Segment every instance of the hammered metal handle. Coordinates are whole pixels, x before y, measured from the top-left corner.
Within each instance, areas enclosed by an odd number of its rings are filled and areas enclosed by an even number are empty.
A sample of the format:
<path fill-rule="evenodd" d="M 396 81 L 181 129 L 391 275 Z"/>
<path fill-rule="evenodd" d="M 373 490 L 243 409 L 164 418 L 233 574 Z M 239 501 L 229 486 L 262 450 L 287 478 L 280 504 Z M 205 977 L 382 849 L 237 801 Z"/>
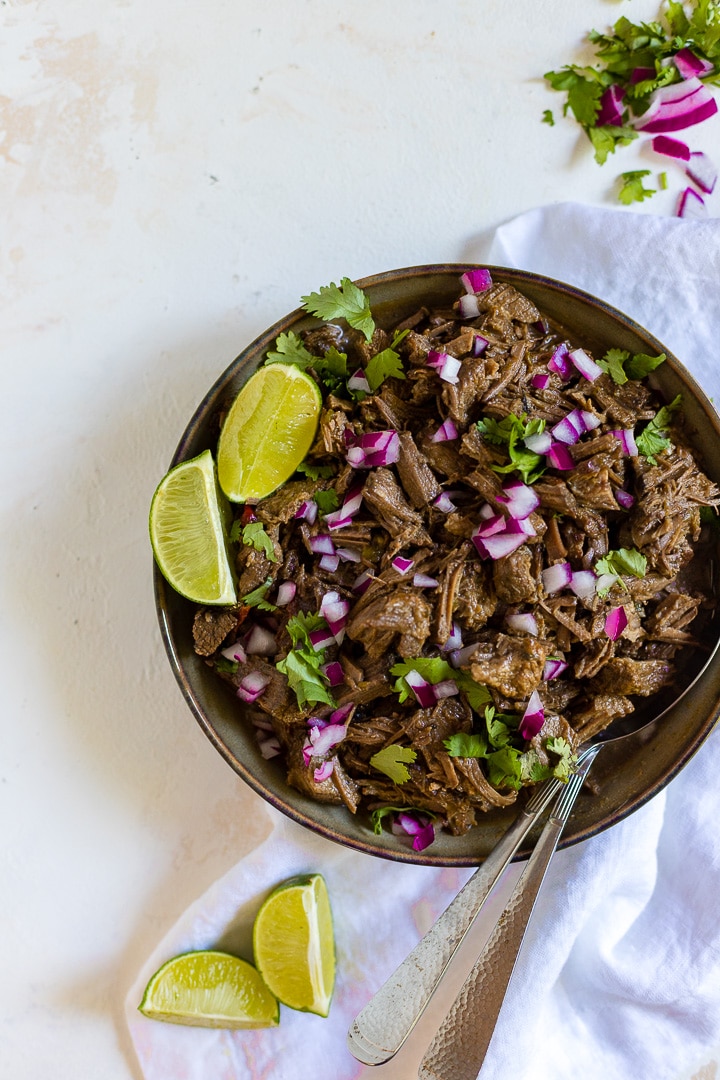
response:
<path fill-rule="evenodd" d="M 526 866 L 495 928 L 420 1064 L 418 1080 L 476 1080 L 489 1046 L 533 908 L 553 853 L 587 773 L 601 747 L 595 745 L 584 754 L 579 769 L 570 780 L 550 817 Z"/>
<path fill-rule="evenodd" d="M 488 895 L 529 831 L 562 785 L 560 781 L 552 780 L 545 783 L 536 793 L 483 863 L 417 945 L 358 1015 L 350 1027 L 347 1039 L 349 1051 L 365 1065 L 382 1065 L 396 1054 L 422 1014 L 450 962 L 480 911 Z"/>

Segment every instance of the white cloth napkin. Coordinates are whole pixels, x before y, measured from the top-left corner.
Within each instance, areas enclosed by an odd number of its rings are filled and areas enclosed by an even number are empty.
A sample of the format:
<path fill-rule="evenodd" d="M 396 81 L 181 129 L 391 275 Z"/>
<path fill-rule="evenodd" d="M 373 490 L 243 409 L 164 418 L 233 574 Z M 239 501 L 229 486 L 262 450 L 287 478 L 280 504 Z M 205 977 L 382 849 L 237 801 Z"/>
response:
<path fill-rule="evenodd" d="M 434 870 L 393 863 L 350 852 L 311 834 L 273 812 L 274 829 L 270 837 L 194 903 L 149 957 L 127 997 L 127 1022 L 145 1080 L 357 1080 L 369 1077 L 411 1080 L 444 1010 L 435 1008 L 394 1061 L 372 1070 L 361 1067 L 347 1051 L 344 1037 L 351 1020 L 470 875 L 468 871 Z M 650 803 L 600 836 L 556 855 L 543 887 L 481 1076 L 484 1080 L 709 1080 L 717 1075 L 720 1054 L 720 735 L 714 733 L 680 775 Z M 629 314 L 668 346 L 696 376 L 711 397 L 720 391 L 720 372 L 715 359 L 720 337 L 720 221 L 691 222 L 562 203 L 525 214 L 500 228 L 484 261 L 536 271 L 584 288 Z M 136 1011 L 147 980 L 162 962 L 181 951 L 224 945 L 251 959 L 249 932 L 255 910 L 270 889 L 286 877 L 312 869 L 326 876 L 335 915 L 338 964 L 337 988 L 328 1020 L 284 1009 L 278 1029 L 233 1033 L 187 1029 L 148 1020 Z M 453 970 L 456 990 L 473 957 L 465 950 Z M 514 865 L 506 874 L 505 891 L 522 869 Z"/>

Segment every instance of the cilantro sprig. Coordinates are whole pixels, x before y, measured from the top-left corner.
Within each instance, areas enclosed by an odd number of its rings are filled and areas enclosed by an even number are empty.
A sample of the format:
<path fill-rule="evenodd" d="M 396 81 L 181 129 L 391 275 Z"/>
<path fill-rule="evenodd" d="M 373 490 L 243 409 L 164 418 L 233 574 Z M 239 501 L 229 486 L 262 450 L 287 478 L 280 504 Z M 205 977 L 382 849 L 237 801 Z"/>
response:
<path fill-rule="evenodd" d="M 405 747 L 395 744 L 391 744 L 376 752 L 370 759 L 370 765 L 390 778 L 395 783 L 400 785 L 410 780 L 410 773 L 406 765 L 414 763 L 417 757 L 416 751 L 409 747 Z"/>
<path fill-rule="evenodd" d="M 613 575 L 616 580 L 596 589 L 599 596 L 605 597 L 616 581 L 622 583 L 622 575 L 634 576 L 639 579 L 645 577 L 647 566 L 647 558 L 635 548 L 629 549 L 622 548 L 611 550 L 595 563 L 595 572 L 599 575 Z"/>
<path fill-rule="evenodd" d="M 339 286 L 334 283 L 321 287 L 319 291 L 302 297 L 304 307 L 307 312 L 320 318 L 324 321 L 331 321 L 343 317 L 349 325 L 363 333 L 367 341 L 371 340 L 376 327 L 371 313 L 368 297 L 349 278 L 343 277 Z"/>
<path fill-rule="evenodd" d="M 267 595 L 273 583 L 272 577 L 268 577 L 265 581 L 255 589 L 251 591 L 241 598 L 241 602 L 244 606 L 255 607 L 260 610 L 273 612 L 277 610 L 277 606 L 267 601 Z"/>
<path fill-rule="evenodd" d="M 346 354 L 339 351 L 335 346 L 331 346 L 323 355 L 315 355 L 308 350 L 301 338 L 292 331 L 279 335 L 275 342 L 275 349 L 267 354 L 264 365 L 279 363 L 292 364 L 304 370 L 311 369 L 328 390 L 335 390 L 344 385 L 348 375 Z"/>
<path fill-rule="evenodd" d="M 534 483 L 545 471 L 545 459 L 522 444 L 523 440 L 530 436 L 540 434 L 545 430 L 545 420 L 536 418 L 529 421 L 524 413 L 519 417 L 512 413 L 498 421 L 490 416 L 477 422 L 477 429 L 489 443 L 506 446 L 510 462 L 504 466 L 492 465 L 492 470 L 500 474 L 505 474 L 516 471 L 520 474 L 525 483 Z"/>
<path fill-rule="evenodd" d="M 656 455 L 671 447 L 672 443 L 667 435 L 667 431 L 672 421 L 672 415 L 679 409 L 682 399 L 682 395 L 677 395 L 675 399 L 668 405 L 662 407 L 648 423 L 644 429 L 636 438 L 636 442 L 639 453 L 646 457 L 651 466 L 657 464 Z"/>
<path fill-rule="evenodd" d="M 418 657 L 399 662 L 390 668 L 390 674 L 397 677 L 393 689 L 399 696 L 399 703 L 402 704 L 409 699 L 414 701 L 414 693 L 404 677 L 414 670 L 432 685 L 451 679 L 455 681 L 459 689 L 464 692 L 472 709 L 478 711 L 492 698 L 486 687 L 478 683 L 466 672 L 451 667 L 449 663 L 440 657 Z"/>
<path fill-rule="evenodd" d="M 643 187 L 643 180 L 650 175 L 651 170 L 646 169 L 623 172 L 620 176 L 621 185 L 618 192 L 618 201 L 625 205 L 629 205 L 634 202 L 641 202 L 657 193 L 657 189 Z"/>
<path fill-rule="evenodd" d="M 309 635 L 314 630 L 325 628 L 326 624 L 323 616 L 299 612 L 289 619 L 286 627 L 294 647 L 284 660 L 278 661 L 276 665 L 277 670 L 286 675 L 290 687 L 296 695 L 299 707 L 303 710 L 308 704 L 321 702 L 333 706 L 335 702 L 327 688 L 327 683 L 319 668 L 325 663 L 325 649 L 316 650 L 313 646 Z"/>
<path fill-rule="evenodd" d="M 406 377 L 397 348 L 398 344 L 408 335 L 409 329 L 396 333 L 390 346 L 379 352 L 371 358 L 365 369 L 365 375 L 372 392 L 375 392 L 387 378 L 394 377 L 402 379 Z"/>
<path fill-rule="evenodd" d="M 652 356 L 648 354 L 632 354 L 628 351 L 617 348 L 610 348 L 603 358 L 597 361 L 602 370 L 609 374 L 615 383 L 619 385 L 625 384 L 629 379 L 640 380 L 653 371 L 665 361 L 667 355 L 663 353 L 656 356 Z"/>
<path fill-rule="evenodd" d="M 278 562 L 273 543 L 271 539 L 267 534 L 263 523 L 258 521 L 248 523 L 244 525 L 241 520 L 237 519 L 232 526 L 229 538 L 234 541 L 240 541 L 245 545 L 250 546 L 263 553 L 269 562 Z"/>

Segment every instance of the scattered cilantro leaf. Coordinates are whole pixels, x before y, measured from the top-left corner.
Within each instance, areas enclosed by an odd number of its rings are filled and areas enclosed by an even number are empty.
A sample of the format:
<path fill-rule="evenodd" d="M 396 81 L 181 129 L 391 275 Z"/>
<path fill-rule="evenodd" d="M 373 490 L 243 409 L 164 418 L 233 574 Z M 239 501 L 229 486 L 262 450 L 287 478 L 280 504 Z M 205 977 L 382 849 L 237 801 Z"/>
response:
<path fill-rule="evenodd" d="M 615 152 L 618 146 L 629 145 L 634 139 L 638 138 L 638 133 L 632 128 L 623 126 L 586 127 L 586 132 L 594 148 L 594 157 L 597 163 L 601 165 L 606 163 L 609 154 Z"/>
<path fill-rule="evenodd" d="M 221 655 L 218 655 L 214 662 L 215 669 L 220 672 L 230 673 L 233 674 L 237 672 L 239 664 L 235 661 Z"/>
<path fill-rule="evenodd" d="M 375 328 L 375 324 L 371 314 L 368 298 L 349 278 L 343 277 L 339 286 L 334 283 L 321 287 L 319 291 L 302 297 L 305 310 L 327 322 L 343 317 L 349 325 L 363 333 L 367 341 L 371 340 Z"/>
<path fill-rule="evenodd" d="M 299 706 L 302 710 L 309 703 L 321 702 L 331 705 L 335 704 L 319 671 L 319 666 L 323 653 L 322 649 L 317 655 L 318 661 L 317 667 L 307 650 L 291 650 L 285 659 L 276 663 L 277 670 L 286 675 L 290 688 L 295 692 Z"/>
<path fill-rule="evenodd" d="M 256 520 L 243 526 L 240 522 L 235 522 L 231 534 L 232 539 L 241 539 L 243 544 L 251 546 L 256 550 L 262 552 L 270 562 L 278 562 L 273 543 L 265 531 L 264 524 Z"/>
<path fill-rule="evenodd" d="M 413 763 L 417 756 L 416 751 L 408 747 L 403 747 L 396 744 L 392 744 L 383 748 L 370 758 L 370 765 L 387 776 L 396 784 L 401 784 L 409 780 L 410 775 L 407 765 Z"/>
<path fill-rule="evenodd" d="M 651 465 L 657 464 L 655 455 L 668 449 L 672 444 L 671 440 L 667 437 L 666 432 L 671 422 L 672 414 L 680 407 L 682 396 L 678 395 L 668 406 L 663 406 L 649 422 L 641 433 L 636 438 L 637 447 L 639 452 L 646 457 Z"/>
<path fill-rule="evenodd" d="M 650 170 L 634 170 L 622 173 L 620 176 L 622 183 L 618 193 L 618 200 L 625 205 L 629 205 L 634 202 L 640 202 L 650 197 L 656 193 L 656 189 L 647 188 L 643 186 L 643 182 L 644 178 L 650 175 Z"/>
<path fill-rule="evenodd" d="M 550 126 L 554 126 L 555 122 L 553 113 L 551 109 L 547 109 L 543 111 L 542 122 L 546 123 Z"/>
<path fill-rule="evenodd" d="M 268 353 L 265 360 L 265 365 L 280 362 L 294 364 L 304 369 L 312 365 L 316 359 L 305 346 L 299 336 L 292 331 L 281 333 L 275 341 L 275 350 Z"/>
<path fill-rule="evenodd" d="M 365 369 L 365 375 L 372 392 L 376 391 L 387 378 L 394 377 L 402 379 L 406 377 L 399 354 L 396 350 L 397 346 L 410 331 L 405 330 L 395 336 L 390 346 L 381 351 L 371 358 Z"/>
<path fill-rule="evenodd" d="M 442 742 L 451 757 L 478 758 L 484 757 L 487 751 L 487 742 L 481 735 L 475 734 L 469 734 L 460 732 L 452 735 Z"/>
<path fill-rule="evenodd" d="M 486 755 L 488 781 L 495 787 L 500 788 L 504 787 L 518 790 L 522 785 L 522 778 L 521 755 L 520 751 L 508 745 Z"/>
<path fill-rule="evenodd" d="M 571 745 L 566 739 L 559 737 L 549 737 L 545 742 L 545 746 L 546 750 L 558 756 L 559 760 L 555 766 L 552 774 L 559 779 L 566 781 L 570 778 L 573 768 L 577 761 L 577 756 L 573 753 Z"/>
<path fill-rule="evenodd" d="M 623 574 L 641 578 L 645 576 L 647 568 L 647 558 L 636 549 L 621 549 L 608 551 L 607 555 L 597 561 L 594 568 L 598 575 L 613 575 L 619 580 Z M 612 583 L 598 590 L 598 595 L 605 597 L 612 587 Z"/>
<path fill-rule="evenodd" d="M 431 811 L 410 806 L 396 807 L 398 806 L 383 806 L 372 811 L 370 816 L 374 834 L 382 834 L 382 824 L 383 820 L 386 816 L 401 813 L 416 814 L 421 815 L 432 820 L 436 820 L 438 815 Z"/>
<path fill-rule="evenodd" d="M 273 583 L 272 577 L 268 577 L 261 585 L 241 598 L 241 603 L 246 606 L 253 607 L 266 611 L 276 611 L 277 607 L 266 599 L 267 594 Z"/>
<path fill-rule="evenodd" d="M 490 416 L 477 422 L 477 428 L 486 440 L 496 445 L 506 445 L 510 461 L 507 465 L 500 466 L 496 465 L 491 466 L 494 471 L 500 474 L 518 471 L 525 483 L 534 483 L 545 471 L 545 459 L 522 444 L 523 440 L 529 436 L 542 433 L 545 427 L 545 420 L 535 418 L 527 422 L 526 413 L 519 417 L 511 413 L 499 422 Z"/>
<path fill-rule="evenodd" d="M 297 467 L 296 472 L 306 475 L 310 480 L 326 479 L 334 476 L 336 471 L 334 465 L 317 465 L 304 459 Z"/>
<path fill-rule="evenodd" d="M 314 495 L 313 499 L 317 505 L 319 510 L 323 514 L 327 514 L 339 509 L 339 498 L 337 492 L 331 488 L 330 489 L 317 491 Z"/>
<path fill-rule="evenodd" d="M 477 682 L 466 672 L 452 668 L 448 662 L 440 657 L 419 657 L 396 663 L 390 670 L 390 674 L 398 677 L 393 688 L 398 695 L 400 705 L 409 699 L 414 701 L 414 694 L 404 676 L 414 670 L 430 683 L 435 684 L 450 679 L 454 680 L 460 690 L 464 692 L 472 709 L 479 711 L 484 704 L 492 699 L 488 689 Z"/>
<path fill-rule="evenodd" d="M 665 361 L 666 357 L 664 353 L 654 356 L 646 354 L 635 354 L 631 356 L 629 351 L 615 348 L 611 348 L 602 359 L 597 361 L 602 370 L 608 373 L 616 384 L 621 385 L 628 381 L 628 379 L 639 380 L 643 378 Z"/>
<path fill-rule="evenodd" d="M 600 104 L 600 98 L 606 86 L 600 72 L 592 68 L 581 68 L 575 65 L 568 65 L 559 71 L 545 73 L 544 77 L 555 90 L 565 91 L 568 95 L 564 112 L 571 110 L 577 120 L 583 127 L 594 127 Z M 613 80 L 606 80 L 608 85 Z"/>
<path fill-rule="evenodd" d="M 309 634 L 316 630 L 326 628 L 327 624 L 324 618 L 318 614 L 307 613 L 300 611 L 289 619 L 286 627 L 294 647 L 301 646 L 313 649 Z M 317 655 L 324 651 L 320 650 Z"/>
<path fill-rule="evenodd" d="M 666 358 L 666 354 L 662 353 L 654 357 L 647 354 L 634 354 L 630 359 L 626 365 L 626 372 L 629 378 L 636 380 L 641 379 L 654 370 L 664 362 Z"/>
<path fill-rule="evenodd" d="M 664 191 L 668 189 L 668 185 L 667 172 L 663 171 L 658 174 L 658 183 L 659 189 Z"/>
<path fill-rule="evenodd" d="M 329 390 L 336 390 L 345 384 L 348 376 L 347 363 L 347 357 L 345 353 L 339 352 L 335 346 L 331 346 L 322 357 L 313 357 L 312 367 L 318 377 Z"/>

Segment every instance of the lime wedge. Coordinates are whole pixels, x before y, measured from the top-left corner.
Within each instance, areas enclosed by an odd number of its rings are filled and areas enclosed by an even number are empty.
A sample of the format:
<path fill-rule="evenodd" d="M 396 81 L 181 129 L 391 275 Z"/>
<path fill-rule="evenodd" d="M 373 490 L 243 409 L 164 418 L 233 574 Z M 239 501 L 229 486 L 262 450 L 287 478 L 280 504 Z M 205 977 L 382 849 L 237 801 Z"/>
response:
<path fill-rule="evenodd" d="M 315 1013 L 321 1016 L 328 1016 L 335 978 L 335 955 L 332 918 L 326 883 L 321 875 L 313 874 L 292 879 L 277 887 L 263 903 L 254 921 L 253 942 L 255 963 L 267 985 L 280 1002 L 294 1009 Z"/>
<path fill-rule="evenodd" d="M 180 955 L 167 962 L 149 980 L 139 1010 L 150 1018 L 180 1024 L 212 1028 L 256 1028 L 276 1026 L 279 1022 L 279 1004 L 265 985 L 255 967 L 240 958 L 217 951 L 198 951 Z"/>
<path fill-rule="evenodd" d="M 268 495 L 291 476 L 310 449 L 316 433 L 322 401 L 318 385 L 297 366 L 276 363 L 261 368 L 253 374 L 238 394 L 223 424 L 218 447 L 218 480 L 223 491 L 232 502 L 256 502 Z"/>
<path fill-rule="evenodd" d="M 213 460 L 210 451 L 205 451 L 198 456 L 171 469 L 159 484 L 152 499 L 149 523 L 151 541 L 156 562 L 164 577 L 175 590 L 187 598 L 201 604 L 230 605 L 236 601 L 236 592 L 227 552 L 225 523 L 219 500 Z"/>

